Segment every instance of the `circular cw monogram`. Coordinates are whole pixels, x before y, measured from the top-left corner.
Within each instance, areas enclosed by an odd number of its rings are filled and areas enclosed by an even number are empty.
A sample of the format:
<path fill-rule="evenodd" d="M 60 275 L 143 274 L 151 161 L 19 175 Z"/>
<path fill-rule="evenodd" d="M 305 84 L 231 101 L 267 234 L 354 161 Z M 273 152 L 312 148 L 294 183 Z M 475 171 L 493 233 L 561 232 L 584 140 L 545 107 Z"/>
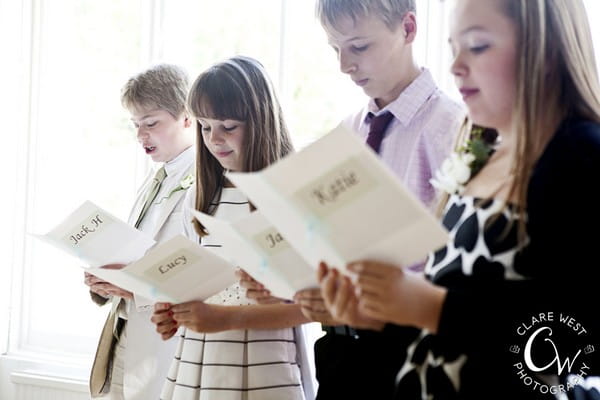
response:
<path fill-rule="evenodd" d="M 508 350 L 515 356 L 514 369 L 521 382 L 533 391 L 552 394 L 565 393 L 584 380 L 590 370 L 590 365 L 586 362 L 587 356 L 595 351 L 587 330 L 575 317 L 564 313 L 550 311 L 537 314 L 519 324 L 516 329 L 517 343 L 510 346 Z"/>

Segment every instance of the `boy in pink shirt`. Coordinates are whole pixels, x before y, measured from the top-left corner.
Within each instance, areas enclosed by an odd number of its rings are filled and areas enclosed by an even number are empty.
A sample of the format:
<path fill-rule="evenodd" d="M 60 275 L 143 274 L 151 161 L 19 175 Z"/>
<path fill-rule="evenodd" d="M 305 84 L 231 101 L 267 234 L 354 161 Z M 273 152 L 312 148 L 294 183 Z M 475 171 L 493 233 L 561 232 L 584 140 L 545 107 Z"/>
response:
<path fill-rule="evenodd" d="M 461 106 L 451 100 L 438 89 L 428 70 L 418 66 L 414 59 L 412 46 L 416 36 L 417 28 L 415 0 L 317 0 L 317 15 L 338 58 L 341 72 L 347 74 L 369 97 L 369 103 L 364 108 L 349 116 L 344 122 L 361 136 L 380 156 L 382 160 L 411 191 L 428 207 L 434 207 L 435 192 L 428 181 L 451 151 L 454 140 L 465 114 Z M 342 325 L 331 317 L 325 306 L 319 288 L 296 293 L 296 299 L 303 307 L 303 312 L 308 318 L 322 323 L 326 334 L 315 343 L 315 358 L 319 387 L 317 399 L 339 399 L 391 398 L 394 388 L 394 380 L 403 359 L 402 339 L 394 327 L 374 320 L 363 320 L 361 326 L 351 327 Z M 375 133 L 374 125 L 381 125 Z M 375 122 L 380 119 L 386 122 Z"/>

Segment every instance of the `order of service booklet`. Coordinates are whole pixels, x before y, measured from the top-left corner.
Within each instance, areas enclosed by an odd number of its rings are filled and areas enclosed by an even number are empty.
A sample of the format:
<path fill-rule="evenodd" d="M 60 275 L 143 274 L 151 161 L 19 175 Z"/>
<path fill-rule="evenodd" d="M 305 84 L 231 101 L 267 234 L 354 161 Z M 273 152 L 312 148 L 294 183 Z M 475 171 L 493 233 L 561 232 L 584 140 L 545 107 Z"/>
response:
<path fill-rule="evenodd" d="M 227 173 L 227 177 L 236 185 L 305 259 L 315 269 L 320 261 L 342 269 L 347 263 L 363 259 L 372 259 L 404 266 L 412 265 L 424 259 L 428 252 L 445 244 L 448 234 L 436 217 L 407 189 L 364 143 L 352 132 L 340 125 L 334 130 L 297 153 L 292 154 L 259 172 L 247 173 Z"/>
<path fill-rule="evenodd" d="M 217 293 L 236 282 L 235 269 L 230 263 L 182 235 L 178 235 L 152 248 L 144 257 L 120 270 L 100 268 L 89 268 L 88 272 L 118 286 L 126 289 L 143 297 L 163 302 L 179 303 L 194 300 L 203 300 Z"/>
<path fill-rule="evenodd" d="M 52 245 L 81 260 L 85 271 L 137 295 L 156 301 L 181 302 L 191 300 L 203 300 L 236 282 L 233 266 L 211 252 L 181 235 L 175 237 L 154 247 L 155 241 L 147 235 L 124 222 L 90 201 L 86 201 L 53 229 L 44 235 L 32 235 Z M 121 269 L 99 268 L 109 264 L 129 264 Z"/>
<path fill-rule="evenodd" d="M 225 221 L 194 210 L 193 214 L 207 230 L 210 235 L 218 236 L 224 250 L 217 253 L 226 255 L 227 261 L 242 268 L 268 288 L 274 296 L 290 299 L 299 290 L 318 286 L 315 270 L 305 260 L 285 239 L 265 217 L 260 211 L 254 211 L 247 216 L 233 222 Z"/>

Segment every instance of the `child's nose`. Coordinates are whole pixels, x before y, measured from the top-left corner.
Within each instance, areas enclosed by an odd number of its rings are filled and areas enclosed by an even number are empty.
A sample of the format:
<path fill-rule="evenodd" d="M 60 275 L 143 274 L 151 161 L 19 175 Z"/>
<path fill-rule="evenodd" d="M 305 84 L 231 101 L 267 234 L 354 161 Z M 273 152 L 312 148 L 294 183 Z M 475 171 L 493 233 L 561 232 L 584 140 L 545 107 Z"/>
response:
<path fill-rule="evenodd" d="M 354 72 L 356 69 L 356 65 L 354 60 L 348 53 L 344 51 L 340 51 L 338 56 L 339 60 L 340 68 L 340 72 L 348 74 Z"/>
<path fill-rule="evenodd" d="M 139 139 L 144 138 L 148 136 L 148 132 L 141 126 L 137 128 L 137 138 Z"/>
<path fill-rule="evenodd" d="M 450 71 L 455 77 L 464 76 L 466 72 L 466 64 L 464 63 L 460 53 L 456 55 L 455 55 L 450 66 Z"/>
<path fill-rule="evenodd" d="M 210 131 L 209 142 L 213 144 L 222 144 L 224 141 L 223 135 L 220 133 L 215 129 L 214 129 Z"/>

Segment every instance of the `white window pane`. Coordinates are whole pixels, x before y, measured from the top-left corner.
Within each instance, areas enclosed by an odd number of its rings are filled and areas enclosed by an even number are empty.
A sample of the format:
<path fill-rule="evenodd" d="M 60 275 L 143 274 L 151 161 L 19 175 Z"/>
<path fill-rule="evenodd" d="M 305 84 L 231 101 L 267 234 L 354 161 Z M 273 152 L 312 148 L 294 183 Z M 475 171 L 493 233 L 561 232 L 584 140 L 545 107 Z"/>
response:
<path fill-rule="evenodd" d="M 34 59 L 32 99 L 32 140 L 30 150 L 27 232 L 45 232 L 86 199 L 90 199 L 125 219 L 134 194 L 136 183 L 136 152 L 140 152 L 136 145 L 127 113 L 120 106 L 120 89 L 127 77 L 138 68 L 140 56 L 139 34 L 141 25 L 139 2 L 101 2 L 90 0 L 62 0 L 49 2 L 39 2 L 41 9 L 39 44 L 34 45 L 34 55 L 39 50 L 39 58 Z M 32 239 L 27 239 L 25 250 L 24 290 L 22 304 L 20 349 L 77 354 L 92 354 L 106 310 L 101 310 L 92 303 L 83 282 L 83 271 L 77 267 L 77 261 L 67 258 L 58 251 Z"/>
<path fill-rule="evenodd" d="M 287 21 L 288 26 L 285 59 L 287 69 L 285 85 L 288 94 L 286 108 L 288 119 L 296 144 L 300 147 L 328 132 L 339 124 L 341 120 L 351 113 L 359 109 L 368 99 L 359 87 L 354 84 L 349 76 L 340 71 L 337 56 L 328 43 L 326 34 L 314 13 L 314 1 L 287 1 Z"/>
<path fill-rule="evenodd" d="M 214 63 L 235 55 L 246 55 L 258 59 L 267 69 L 274 81 L 278 77 L 279 69 L 280 0 L 231 0 L 219 1 L 197 0 L 170 0 L 164 2 L 161 32 L 161 59 L 182 65 L 187 69 L 193 80 L 202 71 Z"/>

